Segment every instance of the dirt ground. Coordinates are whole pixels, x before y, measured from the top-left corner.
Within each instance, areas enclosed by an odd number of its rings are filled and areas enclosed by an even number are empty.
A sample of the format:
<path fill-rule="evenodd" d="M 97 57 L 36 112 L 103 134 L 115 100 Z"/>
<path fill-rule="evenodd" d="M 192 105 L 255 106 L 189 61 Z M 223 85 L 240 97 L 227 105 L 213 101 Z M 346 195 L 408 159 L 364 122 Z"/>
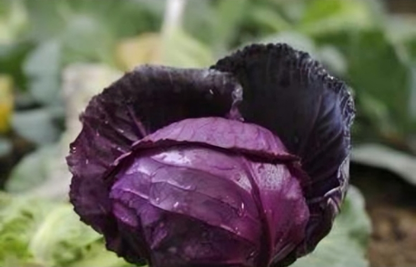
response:
<path fill-rule="evenodd" d="M 369 245 L 368 256 L 371 263 L 371 267 L 416 267 L 416 187 L 412 186 L 393 174 L 383 171 L 357 166 L 353 166 L 351 174 L 352 180 L 352 184 L 356 185 L 362 192 L 366 200 L 366 205 L 373 224 L 373 231 Z"/>

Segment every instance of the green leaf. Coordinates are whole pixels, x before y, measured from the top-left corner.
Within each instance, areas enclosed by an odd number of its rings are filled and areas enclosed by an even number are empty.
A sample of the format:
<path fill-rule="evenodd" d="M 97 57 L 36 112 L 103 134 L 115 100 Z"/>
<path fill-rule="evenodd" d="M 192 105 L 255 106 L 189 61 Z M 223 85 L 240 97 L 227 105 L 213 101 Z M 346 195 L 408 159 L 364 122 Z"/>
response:
<path fill-rule="evenodd" d="M 401 60 L 394 45 L 387 39 L 383 32 L 377 31 L 361 32 L 355 40 L 351 40 L 349 52 L 347 56 L 349 60 L 349 77 L 350 85 L 356 90 L 357 94 L 364 92 L 369 95 L 385 104 L 389 110 L 393 119 L 396 120 L 402 130 L 406 129 L 409 122 L 410 100 L 410 69 Z"/>
<path fill-rule="evenodd" d="M 412 75 L 411 70 L 407 63 L 403 61 L 398 52 L 397 46 L 389 40 L 384 31 L 380 29 L 357 31 L 344 31 L 325 35 L 316 39 L 319 44 L 331 44 L 338 48 L 344 55 L 347 61 L 348 67 L 347 73 L 344 78 L 355 91 L 359 100 L 362 96 L 367 95 L 376 101 L 385 105 L 394 125 L 396 131 L 403 134 L 410 129 L 412 123 L 410 115 L 412 102 L 410 100 Z M 380 131 L 378 128 L 373 131 Z M 361 110 L 360 105 L 357 110 Z"/>
<path fill-rule="evenodd" d="M 93 231 L 86 225 L 80 224 L 79 219 L 75 213 L 74 215 L 73 208 L 69 205 L 60 205 L 47 214 L 35 233 L 31 238 L 29 245 L 29 249 L 32 253 L 34 258 L 48 266 L 55 265 L 64 266 L 71 262 L 76 261 L 79 256 L 78 254 L 90 244 L 100 239 L 101 237 L 97 232 Z M 65 228 L 61 226 L 65 224 Z"/>
<path fill-rule="evenodd" d="M 41 44 L 35 49 L 29 55 L 23 66 L 25 73 L 30 80 L 29 89 L 31 94 L 36 101 L 45 105 L 52 104 L 58 102 L 60 85 L 59 80 L 61 60 L 61 45 L 59 41 L 55 40 L 47 41 Z"/>
<path fill-rule="evenodd" d="M 12 119 L 12 128 L 22 137 L 38 145 L 42 145 L 55 142 L 59 136 L 60 132 L 53 122 L 53 114 L 50 113 L 48 109 L 44 108 L 42 109 L 36 109 L 28 111 L 22 111 L 14 113 Z"/>
<path fill-rule="evenodd" d="M 66 22 L 62 19 L 62 15 L 65 11 L 65 7 L 63 7 L 63 3 L 66 1 L 58 0 L 56 1 L 40 0 L 35 1 L 25 1 L 29 17 L 30 24 L 29 25 L 28 38 L 41 42 L 45 40 L 49 40 L 53 36 L 58 36 L 61 32 Z M 58 13 L 58 6 L 61 6 L 61 7 Z"/>
<path fill-rule="evenodd" d="M 309 1 L 302 18 L 297 28 L 302 32 L 310 34 L 321 34 L 336 31 L 355 28 L 364 29 L 373 26 L 374 20 L 368 5 L 363 0 L 351 0 L 347 1 L 343 0 L 314 0 Z"/>
<path fill-rule="evenodd" d="M 412 39 L 416 38 L 416 29 L 414 26 L 416 22 L 416 17 L 412 16 L 407 16 L 398 14 L 394 14 L 390 16 L 389 15 L 389 19 L 386 22 L 386 31 L 391 39 L 397 42 L 405 42 Z"/>
<path fill-rule="evenodd" d="M 19 36 L 24 30 L 27 25 L 28 20 L 27 19 L 27 13 L 24 5 L 22 0 L 4 0 L 0 2 L 0 43 L 11 43 L 16 40 Z"/>
<path fill-rule="evenodd" d="M 96 242 L 92 245 L 90 247 L 82 258 L 70 264 L 65 266 L 72 267 L 89 267 L 93 266 L 106 267 L 129 267 L 140 266 L 138 265 L 133 265 L 126 262 L 121 258 L 118 257 L 113 253 L 107 250 L 102 243 L 104 241 L 100 240 L 100 242 Z M 56 266 L 59 267 L 61 266 Z"/>
<path fill-rule="evenodd" d="M 204 67 L 208 66 L 213 63 L 213 56 L 209 47 L 190 36 L 186 32 L 181 29 L 177 29 L 166 37 L 162 37 L 162 45 L 161 56 L 163 64 L 179 67 L 189 68 L 190 67 Z"/>
<path fill-rule="evenodd" d="M 268 6 L 264 5 L 253 5 L 252 10 L 250 13 L 250 18 L 259 26 L 263 27 L 268 28 L 274 32 L 287 31 L 291 30 L 293 28 L 291 23 L 290 23 L 282 16 L 277 12 Z"/>
<path fill-rule="evenodd" d="M 0 193 L 0 265 L 6 267 L 23 266 L 28 263 L 33 263 L 31 254 L 28 248 L 28 242 L 33 234 L 36 232 L 37 227 L 48 213 L 54 204 L 35 199 L 29 199 L 22 197 L 16 198 Z M 19 264 L 24 262 L 25 264 Z"/>
<path fill-rule="evenodd" d="M 231 42 L 237 37 L 239 25 L 246 16 L 247 8 L 249 4 L 247 0 L 240 0 L 237 6 L 234 1 L 230 0 L 225 0 L 223 1 L 219 1 L 216 7 L 216 20 L 214 20 L 215 23 L 213 29 L 213 39 L 214 43 L 213 45 L 216 52 L 221 53 L 225 52 L 231 45 Z"/>
<path fill-rule="evenodd" d="M 287 20 L 292 22 L 294 24 L 298 23 L 302 18 L 304 15 L 306 9 L 307 3 L 311 1 L 309 0 L 288 1 L 284 0 L 276 0 L 276 4 L 280 7 L 278 8 L 281 9 L 282 13 Z M 268 1 L 263 1 L 266 2 Z"/>
<path fill-rule="evenodd" d="M 361 142 L 373 142 L 378 139 L 393 139 L 399 135 L 397 123 L 392 120 L 391 115 L 388 109 L 387 104 L 377 99 L 370 95 L 365 92 L 360 92 L 360 96 L 357 102 L 360 112 L 357 117 L 354 129 L 358 140 Z"/>
<path fill-rule="evenodd" d="M 214 29 L 218 13 L 216 12 L 214 3 L 210 0 L 200 0 L 198 1 L 186 1 L 186 5 L 185 5 L 181 20 L 182 20 L 182 26 L 185 31 L 202 42 L 208 44 L 213 44 L 216 42 Z M 201 29 L 206 29 L 202 32 Z"/>
<path fill-rule="evenodd" d="M 404 44 L 408 53 L 411 62 L 416 63 L 416 33 L 404 41 Z"/>
<path fill-rule="evenodd" d="M 336 219 L 333 228 L 328 236 L 323 239 L 318 245 L 314 252 L 309 255 L 297 260 L 291 267 L 325 267 L 329 266 L 334 267 L 368 267 L 370 262 L 365 258 L 367 241 L 371 231 L 371 226 L 370 221 L 365 211 L 363 198 L 359 191 L 354 187 L 350 187 L 345 202 L 342 207 L 341 213 Z"/>
<path fill-rule="evenodd" d="M 103 237 L 80 221 L 78 215 L 74 214 L 73 207 L 68 203 L 47 201 L 38 198 L 0 194 L 0 266 L 5 267 L 33 267 L 37 266 L 50 267 L 88 267 L 92 266 L 113 267 L 124 267 L 131 266 L 113 253 L 105 249 Z"/>
<path fill-rule="evenodd" d="M 23 67 L 25 71 L 28 76 L 33 77 L 45 75 L 55 75 L 59 70 L 60 65 L 60 61 L 61 45 L 59 41 L 55 40 L 50 40 L 40 44 L 37 48 L 32 51 L 28 57 Z"/>
<path fill-rule="evenodd" d="M 416 157 L 380 144 L 369 144 L 371 143 L 357 146 L 353 149 L 352 157 L 352 161 L 361 164 L 369 166 L 376 168 L 387 170 L 399 176 L 410 184 L 416 187 Z"/>
<path fill-rule="evenodd" d="M 74 0 L 69 1 L 65 0 L 58 0 L 54 1 L 44 0 L 37 0 L 36 3 L 32 1 L 27 1 L 31 24 L 30 34 L 30 38 L 42 43 L 45 40 L 55 39 L 60 41 L 62 46 L 62 63 L 67 64 L 77 62 L 104 62 L 111 65 L 115 65 L 113 51 L 118 40 L 123 37 L 135 35 L 145 31 L 155 31 L 159 29 L 165 1 L 136 0 L 130 1 L 106 0 L 97 5 L 94 1 Z M 111 14 L 111 19 L 108 18 L 109 14 Z"/>
<path fill-rule="evenodd" d="M 345 57 L 337 47 L 330 45 L 325 45 L 318 48 L 318 57 L 321 63 L 333 74 L 337 76 L 345 76 L 347 71 L 348 65 L 347 60 Z"/>
<path fill-rule="evenodd" d="M 79 13 L 81 14 L 73 14 L 68 22 L 64 31 L 61 36 L 64 51 L 63 60 L 65 64 L 77 62 L 102 62 L 108 64 L 113 64 L 113 55 L 112 51 L 115 43 L 114 33 L 107 28 L 100 19 L 95 16 Z"/>
<path fill-rule="evenodd" d="M 24 90 L 26 86 L 26 78 L 24 73 L 22 69 L 22 65 L 28 53 L 31 51 L 33 44 L 29 42 L 25 41 L 20 41 L 12 44 L 0 44 L 0 73 L 8 74 L 13 77 L 13 80 L 16 85 L 16 89 Z"/>
<path fill-rule="evenodd" d="M 17 193 L 21 193 L 27 191 L 36 187 L 43 183 L 50 176 L 51 169 L 56 168 L 53 164 L 56 157 L 60 157 L 61 155 L 60 147 L 56 146 L 46 146 L 42 147 L 35 151 L 30 154 L 26 155 L 15 167 L 12 171 L 11 175 L 7 182 L 5 187 L 8 192 Z"/>

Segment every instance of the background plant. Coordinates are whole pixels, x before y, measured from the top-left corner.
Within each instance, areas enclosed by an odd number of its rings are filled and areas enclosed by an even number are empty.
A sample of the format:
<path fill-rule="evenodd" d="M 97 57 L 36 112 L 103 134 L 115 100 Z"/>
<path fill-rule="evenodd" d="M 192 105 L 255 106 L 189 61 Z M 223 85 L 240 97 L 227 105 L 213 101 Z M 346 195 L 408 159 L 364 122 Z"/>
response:
<path fill-rule="evenodd" d="M 335 75 L 347 81 L 355 95 L 358 113 L 353 132 L 354 149 L 353 158 L 354 163 L 386 168 L 413 184 L 416 180 L 414 165 L 416 122 L 416 41 L 415 19 L 410 16 L 394 16 L 387 13 L 383 5 L 377 0 L 299 0 L 295 1 L 275 0 L 201 0 L 197 1 L 111 0 L 96 1 L 86 0 L 0 0 L 0 183 L 4 192 L 0 207 L 0 266 L 93 266 L 93 260 L 109 256 L 110 266 L 124 266 L 102 247 L 102 240 L 93 234 L 73 217 L 66 202 L 69 177 L 64 160 L 69 142 L 78 131 L 77 115 L 85 106 L 90 97 L 136 65 L 146 63 L 157 63 L 182 67 L 206 67 L 230 51 L 252 42 L 285 42 L 310 53 L 319 60 Z M 365 256 L 366 241 L 369 235 L 369 222 L 363 210 L 363 204 L 359 192 L 353 189 L 333 232 L 311 256 L 298 261 L 294 266 L 349 266 L 351 257 L 358 259 L 353 266 L 368 266 Z M 75 220 L 73 225 L 54 223 L 54 212 Z M 42 253 L 33 249 L 40 247 L 35 242 L 47 234 L 51 241 L 44 246 Z M 92 237 L 85 242 L 76 237 L 84 232 Z M 68 227 L 68 235 L 60 235 L 61 227 Z M 63 249 L 69 253 L 59 258 Z M 335 259 L 330 257 L 335 254 L 340 255 Z"/>

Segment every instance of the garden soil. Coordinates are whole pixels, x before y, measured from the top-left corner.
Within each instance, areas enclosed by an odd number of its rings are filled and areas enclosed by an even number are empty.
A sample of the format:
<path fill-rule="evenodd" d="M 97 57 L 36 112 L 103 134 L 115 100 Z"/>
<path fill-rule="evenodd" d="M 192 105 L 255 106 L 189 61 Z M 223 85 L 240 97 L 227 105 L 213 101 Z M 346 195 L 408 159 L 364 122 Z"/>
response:
<path fill-rule="evenodd" d="M 393 174 L 388 172 L 360 166 L 353 166 L 351 173 L 352 184 L 356 185 L 362 192 L 366 200 L 366 207 L 372 222 L 373 230 L 369 244 L 368 257 L 372 267 L 416 267 L 416 187 L 412 186 Z"/>

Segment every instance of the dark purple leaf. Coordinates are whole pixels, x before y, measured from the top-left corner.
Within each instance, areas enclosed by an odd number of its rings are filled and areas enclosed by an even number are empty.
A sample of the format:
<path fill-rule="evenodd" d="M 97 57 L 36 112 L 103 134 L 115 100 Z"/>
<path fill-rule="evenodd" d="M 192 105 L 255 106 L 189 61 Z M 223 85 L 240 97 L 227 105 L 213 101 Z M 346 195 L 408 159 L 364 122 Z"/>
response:
<path fill-rule="evenodd" d="M 304 244 L 298 248 L 298 254 L 302 255 L 312 250 L 316 245 L 330 230 L 334 217 L 338 212 L 340 204 L 348 184 L 348 168 L 350 144 L 350 127 L 354 113 L 353 101 L 344 83 L 329 75 L 318 62 L 312 59 L 307 53 L 299 52 L 284 44 L 276 45 L 252 45 L 221 60 L 211 68 L 234 75 L 243 87 L 243 100 L 240 107 L 240 111 L 245 121 L 260 125 L 270 130 L 282 140 L 289 152 L 301 158 L 302 167 L 311 178 L 311 188 L 306 195 L 312 215 L 308 226 L 307 237 Z"/>
<path fill-rule="evenodd" d="M 82 131 L 72 144 L 70 154 L 67 159 L 68 164 L 73 175 L 70 194 L 70 199 L 83 221 L 91 225 L 99 232 L 108 232 L 118 237 L 118 231 L 111 213 L 111 204 L 108 196 L 111 183 L 104 182 L 103 178 L 116 158 L 130 150 L 131 144 L 156 130 L 173 122 L 188 118 L 211 116 L 235 116 L 229 113 L 235 100 L 234 95 L 239 86 L 230 75 L 211 70 L 178 69 L 163 67 L 143 66 L 127 74 L 91 100 L 81 118 L 83 125 Z"/>

